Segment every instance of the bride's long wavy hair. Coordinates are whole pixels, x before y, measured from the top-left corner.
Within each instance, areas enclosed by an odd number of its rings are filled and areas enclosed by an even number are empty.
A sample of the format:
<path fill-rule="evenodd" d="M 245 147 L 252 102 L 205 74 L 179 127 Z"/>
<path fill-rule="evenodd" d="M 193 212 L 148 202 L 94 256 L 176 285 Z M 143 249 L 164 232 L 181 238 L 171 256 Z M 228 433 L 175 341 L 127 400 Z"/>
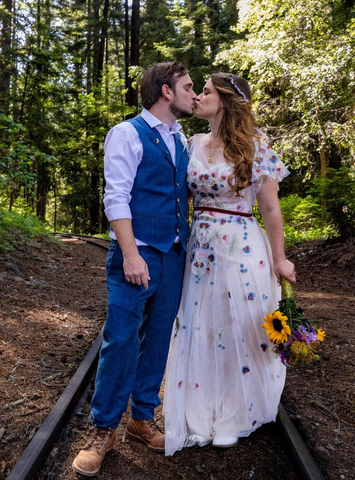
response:
<path fill-rule="evenodd" d="M 237 193 L 251 185 L 252 165 L 254 158 L 254 140 L 259 140 L 262 136 L 257 129 L 257 124 L 252 113 L 251 106 L 251 91 L 248 83 L 244 78 L 231 74 L 221 73 L 211 74 L 211 80 L 219 95 L 223 104 L 223 116 L 219 128 L 219 136 L 224 142 L 224 155 L 228 162 L 235 168 L 228 180 L 230 188 Z"/>

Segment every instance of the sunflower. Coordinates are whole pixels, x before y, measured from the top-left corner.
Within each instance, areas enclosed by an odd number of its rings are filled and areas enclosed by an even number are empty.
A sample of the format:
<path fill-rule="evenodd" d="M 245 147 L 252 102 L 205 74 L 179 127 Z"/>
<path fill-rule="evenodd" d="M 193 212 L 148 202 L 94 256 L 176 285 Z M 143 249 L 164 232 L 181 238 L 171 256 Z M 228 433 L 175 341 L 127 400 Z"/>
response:
<path fill-rule="evenodd" d="M 270 340 L 278 345 L 287 341 L 289 335 L 291 335 L 291 331 L 287 323 L 288 318 L 282 315 L 281 311 L 276 311 L 266 315 L 267 316 L 263 319 L 267 322 L 261 326 L 266 329 L 266 333 L 269 337 Z"/>
<path fill-rule="evenodd" d="M 318 329 L 317 330 L 317 340 L 319 341 L 323 341 L 326 335 L 326 332 L 320 328 Z"/>

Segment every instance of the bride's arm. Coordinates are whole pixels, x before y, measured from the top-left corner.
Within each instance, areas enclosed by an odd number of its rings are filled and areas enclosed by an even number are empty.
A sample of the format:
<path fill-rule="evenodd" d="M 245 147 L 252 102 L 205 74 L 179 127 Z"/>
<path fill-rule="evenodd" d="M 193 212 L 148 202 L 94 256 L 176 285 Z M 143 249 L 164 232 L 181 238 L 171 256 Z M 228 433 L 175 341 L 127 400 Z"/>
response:
<path fill-rule="evenodd" d="M 273 259 L 273 266 L 275 274 L 279 282 L 284 278 L 288 280 L 292 283 L 296 282 L 295 272 L 293 263 L 292 263 L 286 259 L 284 247 L 284 242 L 283 221 L 278 196 L 278 179 L 270 180 L 267 176 L 263 182 L 262 186 L 257 196 L 259 210 L 263 218 L 266 230 L 270 243 Z"/>

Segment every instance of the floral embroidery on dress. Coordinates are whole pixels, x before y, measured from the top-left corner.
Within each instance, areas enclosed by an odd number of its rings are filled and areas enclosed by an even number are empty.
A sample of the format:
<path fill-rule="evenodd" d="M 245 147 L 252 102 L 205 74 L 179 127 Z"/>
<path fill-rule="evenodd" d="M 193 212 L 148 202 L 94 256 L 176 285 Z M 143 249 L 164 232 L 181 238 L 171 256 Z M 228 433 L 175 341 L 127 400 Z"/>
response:
<path fill-rule="evenodd" d="M 247 246 L 243 247 L 243 249 L 242 249 L 244 254 L 247 255 L 249 255 L 250 254 L 252 249 L 251 248 L 249 245 L 245 245 Z"/>
<path fill-rule="evenodd" d="M 255 144 L 255 154 L 252 169 L 252 184 L 238 194 L 230 188 L 228 180 L 233 170 L 225 160 L 222 147 L 214 153 L 214 161 L 212 165 L 208 162 L 210 153 L 206 136 L 202 134 L 189 144 L 190 158 L 187 173 L 187 183 L 193 197 L 195 209 L 188 248 L 189 261 L 185 273 L 180 318 L 175 325 L 167 377 L 166 418 L 169 432 L 173 432 L 172 436 L 167 435 L 166 447 L 168 452 L 179 450 L 188 438 L 190 425 L 186 413 L 187 402 L 191 412 L 202 411 L 201 420 L 196 422 L 191 430 L 196 434 L 206 430 L 214 433 L 215 419 L 225 421 L 223 426 L 237 432 L 253 432 L 258 426 L 270 421 L 270 414 L 276 416 L 284 381 L 284 367 L 279 360 L 274 358 L 261 332 L 261 320 L 271 308 L 276 307 L 278 291 L 277 280 L 270 267 L 269 247 L 256 219 L 242 214 L 252 214 L 257 195 L 266 178 L 281 180 L 288 172 L 264 138 Z M 205 401 L 214 390 L 216 382 L 221 391 L 229 390 L 225 401 L 219 402 L 217 397 L 211 401 Z M 233 413 L 234 400 L 239 395 L 246 399 Z M 186 402 L 181 402 L 178 393 L 185 395 Z M 255 389 L 255 379 L 261 388 Z"/>
<path fill-rule="evenodd" d="M 176 338 L 180 329 L 180 323 L 179 318 L 177 315 L 175 322 L 175 331 L 174 338 Z"/>
<path fill-rule="evenodd" d="M 223 235 L 222 234 L 221 241 L 221 242 L 226 244 L 229 243 L 230 243 L 230 236 L 227 234 Z"/>

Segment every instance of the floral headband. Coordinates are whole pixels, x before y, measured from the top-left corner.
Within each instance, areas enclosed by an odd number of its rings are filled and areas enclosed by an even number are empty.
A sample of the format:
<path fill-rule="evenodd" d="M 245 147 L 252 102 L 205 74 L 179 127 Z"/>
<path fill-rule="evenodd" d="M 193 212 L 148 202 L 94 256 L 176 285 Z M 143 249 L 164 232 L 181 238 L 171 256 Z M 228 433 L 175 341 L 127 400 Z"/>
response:
<path fill-rule="evenodd" d="M 235 89 L 244 99 L 248 104 L 249 102 L 249 101 L 245 94 L 235 83 L 232 77 L 229 78 L 231 84 L 232 84 Z"/>

